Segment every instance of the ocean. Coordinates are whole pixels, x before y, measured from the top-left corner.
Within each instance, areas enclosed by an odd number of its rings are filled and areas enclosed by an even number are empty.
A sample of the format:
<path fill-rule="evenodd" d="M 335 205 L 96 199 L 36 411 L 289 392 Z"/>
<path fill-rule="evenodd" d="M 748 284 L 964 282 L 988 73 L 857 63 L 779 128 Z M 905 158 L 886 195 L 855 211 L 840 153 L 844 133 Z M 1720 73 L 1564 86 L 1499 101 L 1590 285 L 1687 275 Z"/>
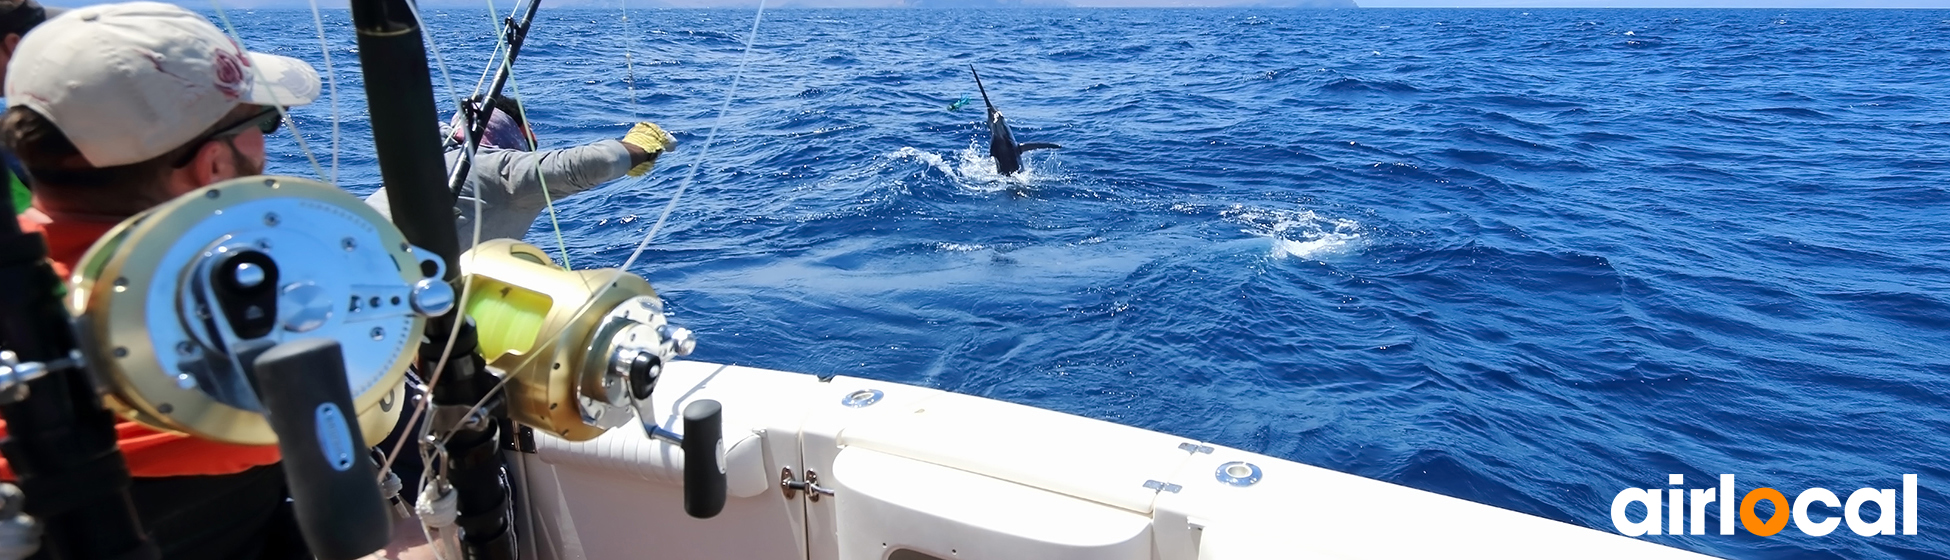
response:
<path fill-rule="evenodd" d="M 548 148 L 622 136 L 631 121 L 657 121 L 684 142 L 652 172 L 559 202 L 561 240 L 574 267 L 619 266 L 688 176 L 688 190 L 634 271 L 653 281 L 679 322 L 699 332 L 697 360 L 903 382 L 1032 405 L 1231 446 L 1612 532 L 1612 499 L 1624 488 L 1666 488 L 1669 473 L 1700 489 L 1734 473 L 1742 490 L 1900 488 L 1902 474 L 1919 475 L 1919 535 L 1863 537 L 1849 532 L 1644 537 L 1685 549 L 1736 558 L 1922 558 L 1950 556 L 1950 468 L 1950 86 L 1950 11 L 1911 10 L 1221 9 L 768 10 L 748 59 L 742 57 L 754 11 L 624 8 L 544 9 L 522 53 L 514 84 Z M 333 67 L 338 95 L 293 113 L 307 149 L 284 132 L 271 140 L 271 172 L 331 177 L 358 194 L 378 186 L 353 33 L 345 10 L 325 12 L 325 50 L 307 11 L 229 10 L 224 14 L 249 47 Z M 477 83 L 494 47 L 494 19 L 485 8 L 426 10 L 446 75 L 435 74 L 443 115 Z M 1021 141 L 1056 142 L 1062 149 L 1032 152 L 1020 177 L 995 174 L 971 64 Z M 528 239 L 555 252 L 559 242 L 545 215 Z M 1374 523 L 1440 523 L 1408 511 Z"/>

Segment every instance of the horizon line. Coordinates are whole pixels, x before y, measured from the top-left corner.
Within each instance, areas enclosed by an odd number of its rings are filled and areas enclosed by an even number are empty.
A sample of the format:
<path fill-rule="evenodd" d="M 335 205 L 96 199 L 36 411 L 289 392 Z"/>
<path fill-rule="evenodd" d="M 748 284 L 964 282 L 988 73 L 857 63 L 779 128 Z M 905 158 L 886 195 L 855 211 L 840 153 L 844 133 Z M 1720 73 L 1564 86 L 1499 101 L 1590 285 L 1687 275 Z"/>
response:
<path fill-rule="evenodd" d="M 1946 10 L 1949 6 L 1913 6 L 1891 5 L 1867 6 L 1648 6 L 1527 6 L 1519 5 L 1497 6 L 1405 5 L 1337 7 L 1321 8 L 1233 4 L 1229 5 L 1153 6 L 1140 5 L 1122 6 L 1053 5 L 992 6 L 839 6 L 829 7 L 797 5 L 767 7 L 767 11 L 782 10 L 1011 10 L 1112 9 L 1159 10 L 1192 9 L 1252 9 L 1301 11 L 1425 9 L 1484 10 L 1789 10 Z M 634 8 L 641 10 L 707 10 L 750 9 L 756 6 L 756 1 L 752 5 L 696 6 L 656 5 Z M 228 6 L 225 9 L 260 10 L 295 10 L 308 11 L 312 8 L 294 3 L 287 5 Z M 441 9 L 462 8 L 479 8 L 478 4 L 461 0 L 419 3 L 424 7 Z M 615 8 L 591 4 L 569 4 L 548 9 L 554 11 L 608 10 Z M 350 7 L 321 7 L 320 11 L 348 11 Z M 197 11 L 209 11 L 209 6 L 202 6 Z"/>

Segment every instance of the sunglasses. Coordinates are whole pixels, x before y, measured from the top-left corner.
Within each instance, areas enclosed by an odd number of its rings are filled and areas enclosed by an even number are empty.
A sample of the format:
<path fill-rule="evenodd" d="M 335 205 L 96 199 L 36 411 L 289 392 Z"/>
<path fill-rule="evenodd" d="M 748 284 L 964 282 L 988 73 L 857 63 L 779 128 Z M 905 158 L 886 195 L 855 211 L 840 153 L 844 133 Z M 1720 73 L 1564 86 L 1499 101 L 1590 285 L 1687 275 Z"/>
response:
<path fill-rule="evenodd" d="M 210 141 L 235 137 L 254 127 L 266 135 L 272 134 L 281 126 L 282 116 L 278 107 L 265 107 L 264 109 L 226 127 L 212 131 L 193 140 L 184 146 L 189 147 L 199 147 Z M 198 150 L 192 148 L 174 163 L 173 167 L 180 168 L 189 164 L 194 158 Z"/>

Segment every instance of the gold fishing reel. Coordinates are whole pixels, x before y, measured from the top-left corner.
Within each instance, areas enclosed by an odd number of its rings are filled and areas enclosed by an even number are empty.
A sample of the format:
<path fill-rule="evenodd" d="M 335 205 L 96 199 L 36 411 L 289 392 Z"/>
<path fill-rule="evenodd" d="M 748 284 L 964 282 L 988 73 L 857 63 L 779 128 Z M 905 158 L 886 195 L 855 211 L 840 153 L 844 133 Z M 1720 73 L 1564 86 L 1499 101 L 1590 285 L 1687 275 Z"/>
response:
<path fill-rule="evenodd" d="M 377 442 L 388 434 L 404 407 L 402 379 L 421 338 L 426 317 L 446 312 L 453 304 L 452 288 L 440 280 L 444 265 L 433 253 L 412 247 L 387 219 L 352 195 L 330 185 L 300 178 L 259 176 L 230 180 L 205 187 L 133 217 L 112 229 L 82 257 L 69 298 L 87 363 L 109 390 L 109 406 L 145 426 L 233 444 L 266 445 L 277 442 L 246 369 L 257 354 L 286 341 L 327 337 L 341 344 L 352 403 L 364 441 Z"/>
<path fill-rule="evenodd" d="M 554 264 L 542 249 L 510 239 L 484 241 L 460 257 L 467 287 L 463 309 L 475 322 L 481 355 L 499 374 L 514 377 L 507 383 L 508 411 L 514 420 L 570 441 L 585 441 L 628 422 L 633 411 L 648 433 L 658 435 L 648 400 L 664 364 L 692 351 L 695 339 L 690 331 L 668 324 L 661 299 L 644 278 L 615 269 L 569 271 Z"/>

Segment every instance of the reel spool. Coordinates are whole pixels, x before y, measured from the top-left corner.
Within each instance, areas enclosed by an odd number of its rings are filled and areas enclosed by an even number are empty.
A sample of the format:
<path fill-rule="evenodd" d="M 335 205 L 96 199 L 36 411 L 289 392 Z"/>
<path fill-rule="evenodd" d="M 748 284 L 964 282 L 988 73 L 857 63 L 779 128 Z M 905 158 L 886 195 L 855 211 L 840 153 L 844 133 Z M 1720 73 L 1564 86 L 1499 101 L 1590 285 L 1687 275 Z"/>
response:
<path fill-rule="evenodd" d="M 542 249 L 511 239 L 484 241 L 460 257 L 468 288 L 463 310 L 476 321 L 480 351 L 491 367 L 515 378 L 507 386 L 509 414 L 514 420 L 570 441 L 587 441 L 628 422 L 633 409 L 648 434 L 660 437 L 648 401 L 663 364 L 690 353 L 695 345 L 691 331 L 668 324 L 662 303 L 648 282 L 636 275 L 609 269 L 572 271 L 557 267 Z"/>
<path fill-rule="evenodd" d="M 413 248 L 387 219 L 350 194 L 326 184 L 301 178 L 260 176 L 235 179 L 205 187 L 127 220 L 110 231 L 82 258 L 70 298 L 87 362 L 109 390 L 109 406 L 144 426 L 232 444 L 263 445 L 278 443 L 246 368 L 259 354 L 283 342 L 312 338 L 331 338 L 343 346 L 344 366 L 360 433 L 371 443 L 386 437 L 404 408 L 402 376 L 413 358 L 426 318 L 452 308 L 453 290 L 440 279 L 444 264 L 430 252 Z"/>

